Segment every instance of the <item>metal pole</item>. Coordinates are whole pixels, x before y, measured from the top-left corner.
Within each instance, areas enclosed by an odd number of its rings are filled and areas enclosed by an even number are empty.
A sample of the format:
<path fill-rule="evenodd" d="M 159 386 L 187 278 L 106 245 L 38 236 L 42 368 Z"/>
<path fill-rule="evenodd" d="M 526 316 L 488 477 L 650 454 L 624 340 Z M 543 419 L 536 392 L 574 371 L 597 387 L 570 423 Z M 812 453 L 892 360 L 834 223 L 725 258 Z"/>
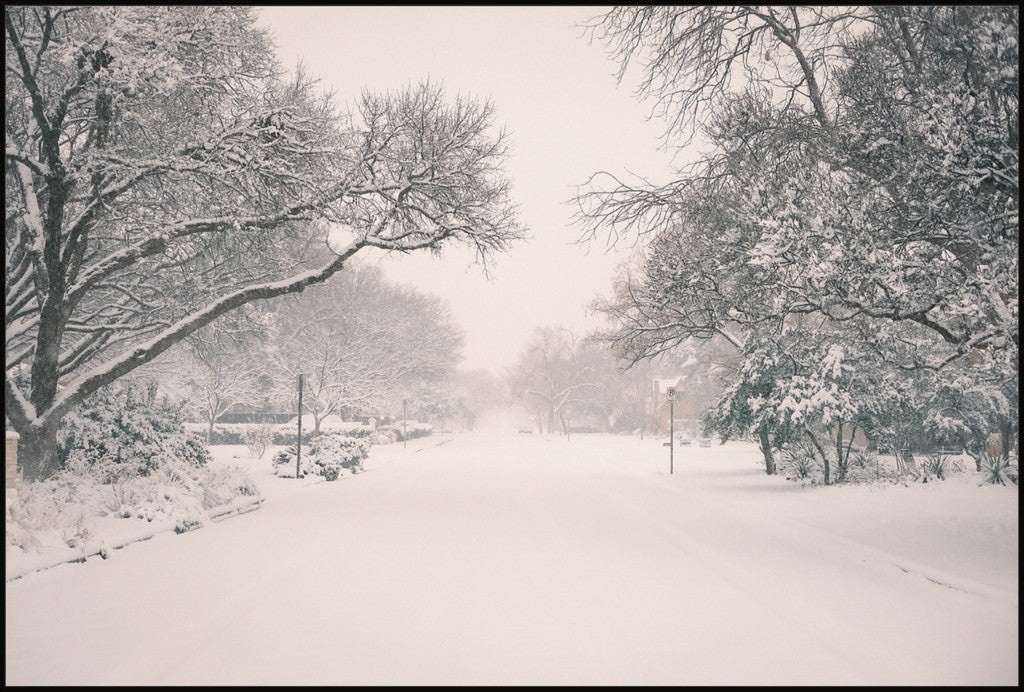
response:
<path fill-rule="evenodd" d="M 674 399 L 670 401 L 670 475 L 673 475 L 674 457 Z"/>
<path fill-rule="evenodd" d="M 298 380 L 298 422 L 296 456 L 296 472 L 295 476 L 298 480 L 300 476 L 301 443 L 302 425 L 302 405 L 303 383 L 303 375 L 299 373 Z"/>
<path fill-rule="evenodd" d="M 408 440 L 407 431 L 407 399 L 403 399 L 403 448 L 407 448 L 407 438 Z"/>

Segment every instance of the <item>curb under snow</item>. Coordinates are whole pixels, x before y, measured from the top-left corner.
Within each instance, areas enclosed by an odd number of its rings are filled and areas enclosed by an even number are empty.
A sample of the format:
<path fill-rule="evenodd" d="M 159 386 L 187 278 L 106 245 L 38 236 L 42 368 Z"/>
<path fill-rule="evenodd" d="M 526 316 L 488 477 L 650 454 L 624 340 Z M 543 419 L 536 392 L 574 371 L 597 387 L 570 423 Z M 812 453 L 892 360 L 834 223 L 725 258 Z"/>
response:
<path fill-rule="evenodd" d="M 132 543 L 148 540 L 159 534 L 175 530 L 180 522 L 174 521 L 167 521 L 153 524 L 143 529 L 132 532 L 127 532 L 110 543 L 105 543 L 98 547 L 77 551 L 65 552 L 60 555 L 37 555 L 27 559 L 14 566 L 7 565 L 5 576 L 6 582 L 11 582 L 28 574 L 45 570 L 66 563 L 83 562 L 89 558 L 98 555 L 106 559 L 110 551 L 120 549 Z M 209 512 L 206 518 L 212 521 L 219 521 L 256 510 L 264 501 L 263 497 L 241 499 L 213 508 Z"/>

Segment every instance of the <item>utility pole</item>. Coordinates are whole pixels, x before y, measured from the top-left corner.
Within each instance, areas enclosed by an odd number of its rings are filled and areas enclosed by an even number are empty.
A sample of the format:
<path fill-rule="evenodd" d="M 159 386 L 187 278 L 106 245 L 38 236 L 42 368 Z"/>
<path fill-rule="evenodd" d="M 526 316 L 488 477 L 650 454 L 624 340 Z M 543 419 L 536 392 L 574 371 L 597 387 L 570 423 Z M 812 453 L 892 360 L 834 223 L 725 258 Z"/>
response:
<path fill-rule="evenodd" d="M 303 384 L 303 374 L 298 374 L 298 424 L 297 435 L 296 458 L 296 480 L 300 479 L 301 440 L 302 428 L 302 406 Z"/>
<path fill-rule="evenodd" d="M 676 391 L 674 387 L 669 387 L 667 390 L 668 398 L 670 405 L 670 440 L 669 444 L 670 448 L 670 475 L 673 475 L 674 465 L 674 401 Z"/>

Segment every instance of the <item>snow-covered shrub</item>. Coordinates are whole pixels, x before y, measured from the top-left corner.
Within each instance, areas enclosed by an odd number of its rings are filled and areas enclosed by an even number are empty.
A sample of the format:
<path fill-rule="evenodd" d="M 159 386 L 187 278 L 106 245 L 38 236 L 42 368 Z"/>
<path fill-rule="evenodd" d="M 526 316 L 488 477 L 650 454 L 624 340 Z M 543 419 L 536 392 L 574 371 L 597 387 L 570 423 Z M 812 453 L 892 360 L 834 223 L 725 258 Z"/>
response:
<path fill-rule="evenodd" d="M 289 477 L 294 477 L 295 460 L 297 455 L 297 449 L 295 443 L 275 453 L 272 460 L 273 467 L 276 475 L 280 476 L 285 475 Z"/>
<path fill-rule="evenodd" d="M 322 434 L 311 442 L 306 472 L 321 475 L 325 480 L 330 481 L 336 480 L 343 469 L 348 469 L 354 474 L 362 469 L 362 462 L 367 456 L 370 444 L 367 440 L 339 434 Z"/>
<path fill-rule="evenodd" d="M 204 467 L 211 457 L 201 436 L 184 430 L 181 407 L 165 399 L 157 399 L 155 386 L 135 381 L 127 381 L 119 386 L 109 387 L 99 391 L 65 419 L 58 433 L 58 457 L 61 468 L 81 474 L 97 474 L 107 483 L 131 477 L 148 475 L 168 461 L 179 461 L 193 467 Z"/>
<path fill-rule="evenodd" d="M 47 480 L 23 483 L 16 493 L 7 493 L 6 518 L 7 546 L 30 552 L 41 547 L 98 548 L 101 540 L 91 528 L 93 518 L 104 516 L 161 523 L 172 522 L 175 531 L 182 532 L 200 526 L 208 520 L 211 510 L 244 496 L 258 496 L 258 491 L 244 471 L 236 467 L 218 468 L 195 466 L 179 459 L 163 460 L 149 475 L 126 476 L 109 483 L 100 474 L 78 473 L 73 470 L 62 470 Z"/>
<path fill-rule="evenodd" d="M 88 499 L 89 493 L 67 472 L 56 474 L 47 481 L 22 483 L 17 492 L 6 492 L 5 517 L 6 548 L 16 547 L 26 552 L 30 552 L 42 547 L 50 548 L 64 546 L 71 548 L 79 548 L 86 544 L 91 536 L 86 517 L 92 513 Z"/>
<path fill-rule="evenodd" d="M 369 437 L 370 442 L 375 445 L 385 445 L 394 443 L 398 441 L 398 436 L 395 430 L 387 428 L 379 428 L 374 430 Z"/>
<path fill-rule="evenodd" d="M 251 458 L 257 461 L 261 459 L 269 446 L 273 443 L 275 435 L 275 426 L 268 424 L 258 424 L 246 429 L 243 433 L 243 439 L 245 444 L 249 450 Z"/>

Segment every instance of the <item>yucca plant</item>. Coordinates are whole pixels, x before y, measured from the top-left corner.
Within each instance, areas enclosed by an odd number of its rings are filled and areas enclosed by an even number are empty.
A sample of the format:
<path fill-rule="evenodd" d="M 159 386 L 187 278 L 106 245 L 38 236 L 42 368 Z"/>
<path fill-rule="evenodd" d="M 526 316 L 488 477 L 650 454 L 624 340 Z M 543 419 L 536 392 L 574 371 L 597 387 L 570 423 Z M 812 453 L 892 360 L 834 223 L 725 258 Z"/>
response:
<path fill-rule="evenodd" d="M 783 452 L 782 459 L 783 466 L 792 472 L 795 478 L 802 479 L 812 478 L 817 467 L 816 461 L 811 453 L 802 447 L 797 447 Z"/>
<path fill-rule="evenodd" d="M 983 451 L 981 459 L 981 470 L 987 483 L 1005 485 L 1009 482 L 1017 486 L 1019 477 L 1016 457 L 1004 456 Z"/>
<path fill-rule="evenodd" d="M 928 456 L 922 465 L 922 482 L 926 483 L 929 479 L 934 478 L 938 480 L 946 480 L 948 473 L 948 456 L 939 452 L 937 452 Z"/>

